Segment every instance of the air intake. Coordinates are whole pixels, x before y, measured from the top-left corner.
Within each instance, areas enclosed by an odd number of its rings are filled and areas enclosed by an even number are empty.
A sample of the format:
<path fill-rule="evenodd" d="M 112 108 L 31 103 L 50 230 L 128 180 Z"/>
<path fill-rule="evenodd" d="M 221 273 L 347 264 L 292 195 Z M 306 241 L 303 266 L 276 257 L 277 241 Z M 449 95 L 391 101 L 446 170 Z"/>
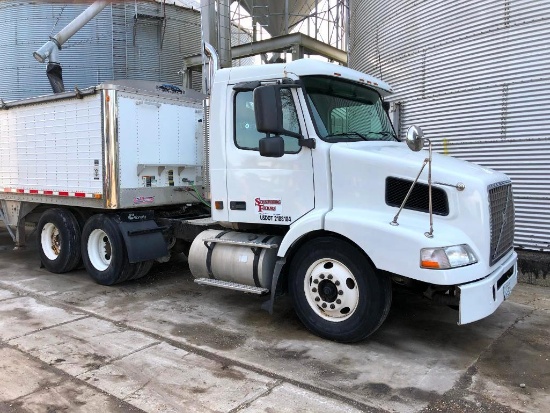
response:
<path fill-rule="evenodd" d="M 387 205 L 394 207 L 400 207 L 413 182 L 412 181 L 393 177 L 388 177 L 386 180 L 386 185 L 385 200 Z M 427 184 L 417 183 L 412 192 L 404 207 L 406 209 L 429 213 L 429 190 Z M 449 208 L 447 194 L 443 189 L 432 187 L 432 193 L 433 213 L 437 215 L 446 216 L 449 214 Z"/>

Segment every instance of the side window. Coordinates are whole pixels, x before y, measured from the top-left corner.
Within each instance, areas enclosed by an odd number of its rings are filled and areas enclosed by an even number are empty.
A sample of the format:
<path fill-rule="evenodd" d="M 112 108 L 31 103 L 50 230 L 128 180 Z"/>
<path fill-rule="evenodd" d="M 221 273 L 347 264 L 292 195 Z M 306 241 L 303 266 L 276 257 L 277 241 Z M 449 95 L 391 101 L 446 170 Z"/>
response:
<path fill-rule="evenodd" d="M 236 146 L 240 149 L 259 151 L 259 140 L 265 137 L 265 134 L 258 132 L 256 128 L 253 98 L 253 91 L 245 91 L 236 93 L 234 102 L 235 124 L 234 137 Z M 290 89 L 281 89 L 281 95 L 283 115 L 283 127 L 287 130 L 298 133 L 300 133 L 300 129 L 297 112 Z M 285 146 L 285 153 L 296 153 L 300 151 L 300 147 L 297 139 L 293 137 L 283 135 Z"/>

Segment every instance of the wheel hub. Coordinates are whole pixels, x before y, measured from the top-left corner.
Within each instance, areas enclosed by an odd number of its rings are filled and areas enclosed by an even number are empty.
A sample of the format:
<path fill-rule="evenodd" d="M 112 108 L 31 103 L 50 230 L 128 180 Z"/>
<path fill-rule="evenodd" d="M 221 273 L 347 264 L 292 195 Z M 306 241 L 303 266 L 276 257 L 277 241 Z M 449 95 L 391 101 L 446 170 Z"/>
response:
<path fill-rule="evenodd" d="M 338 290 L 336 286 L 332 281 L 328 280 L 322 280 L 319 285 L 319 295 L 321 299 L 325 302 L 331 303 L 335 301 L 338 295 Z"/>
<path fill-rule="evenodd" d="M 92 265 L 99 271 L 104 271 L 111 265 L 112 251 L 112 246 L 108 235 L 101 229 L 94 229 L 90 234 L 87 245 L 88 256 Z"/>
<path fill-rule="evenodd" d="M 53 223 L 49 222 L 44 225 L 41 235 L 41 244 L 42 250 L 48 259 L 53 261 L 58 257 L 61 252 L 61 237 L 58 229 Z"/>
<path fill-rule="evenodd" d="M 56 228 L 54 233 L 52 237 L 52 249 L 55 255 L 59 255 L 60 251 L 60 245 L 59 234 L 57 228 Z"/>

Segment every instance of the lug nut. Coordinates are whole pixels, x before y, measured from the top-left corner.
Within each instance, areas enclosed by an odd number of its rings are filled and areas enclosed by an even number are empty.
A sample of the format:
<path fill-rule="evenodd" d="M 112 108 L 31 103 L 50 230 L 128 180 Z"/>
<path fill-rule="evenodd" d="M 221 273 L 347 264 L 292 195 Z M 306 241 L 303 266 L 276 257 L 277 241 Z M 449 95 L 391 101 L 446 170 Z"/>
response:
<path fill-rule="evenodd" d="M 327 306 L 326 302 L 325 304 L 324 302 L 322 305 L 323 308 L 326 308 Z"/>
<path fill-rule="evenodd" d="M 336 302 L 337 304 L 341 304 L 341 300 L 339 299 L 337 299 Z"/>
<path fill-rule="evenodd" d="M 314 278 L 313 283 L 318 284 L 319 282 L 319 280 L 315 279 Z"/>
<path fill-rule="evenodd" d="M 331 309 L 335 309 L 335 305 L 333 304 L 331 304 L 330 307 Z"/>
<path fill-rule="evenodd" d="M 312 292 L 316 293 L 317 292 L 317 288 L 313 288 L 312 291 Z"/>
<path fill-rule="evenodd" d="M 324 274 L 320 274 L 319 278 L 324 279 L 325 277 L 325 275 Z"/>
<path fill-rule="evenodd" d="M 343 295 L 343 291 L 341 290 L 339 290 L 338 293 L 339 295 Z"/>
<path fill-rule="evenodd" d="M 328 276 L 329 281 L 330 280 L 334 278 L 333 277 L 330 273 Z"/>
<path fill-rule="evenodd" d="M 315 297 L 315 301 L 317 302 L 320 301 L 320 297 Z"/>
<path fill-rule="evenodd" d="M 340 285 L 340 282 L 339 281 L 335 281 L 335 285 L 338 286 Z"/>

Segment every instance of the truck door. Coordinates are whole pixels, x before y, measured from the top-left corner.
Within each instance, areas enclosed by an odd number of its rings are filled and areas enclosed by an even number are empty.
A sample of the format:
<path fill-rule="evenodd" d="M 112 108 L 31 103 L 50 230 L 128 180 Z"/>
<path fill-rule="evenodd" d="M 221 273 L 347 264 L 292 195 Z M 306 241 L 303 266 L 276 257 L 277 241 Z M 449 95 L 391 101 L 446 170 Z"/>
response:
<path fill-rule="evenodd" d="M 289 225 L 314 208 L 313 166 L 311 149 L 299 146 L 298 139 L 288 136 L 283 136 L 285 143 L 285 155 L 279 158 L 270 158 L 259 156 L 259 140 L 266 136 L 256 130 L 253 97 L 253 91 L 232 91 L 228 96 L 228 105 L 233 111 L 233 123 L 227 127 L 228 137 L 226 141 L 227 169 L 228 216 L 230 222 L 237 222 L 282 225 Z M 294 89 L 282 89 L 284 128 L 290 131 L 306 134 L 303 111 L 298 98 L 298 91 Z M 234 129 L 229 133 L 230 126 Z"/>

